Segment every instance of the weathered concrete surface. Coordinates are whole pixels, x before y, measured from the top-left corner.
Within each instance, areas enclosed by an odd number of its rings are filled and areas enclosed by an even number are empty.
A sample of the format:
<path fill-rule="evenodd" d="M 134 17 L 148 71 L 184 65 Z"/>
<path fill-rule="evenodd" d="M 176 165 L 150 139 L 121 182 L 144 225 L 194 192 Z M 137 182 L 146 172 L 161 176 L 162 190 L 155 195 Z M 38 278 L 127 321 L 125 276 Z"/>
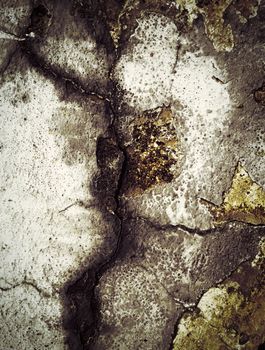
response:
<path fill-rule="evenodd" d="M 264 141 L 264 108 L 261 101 L 263 72 L 261 37 L 256 34 L 263 25 L 263 6 L 249 22 L 238 18 L 239 12 L 232 5 L 229 9 L 229 26 L 220 27 L 218 33 L 209 35 L 209 14 L 212 8 L 204 9 L 204 25 L 199 21 L 193 23 L 192 29 L 179 30 L 181 18 L 174 20 L 158 11 L 146 13 L 139 11 L 138 18 L 131 27 L 124 14 L 123 21 L 129 28 L 130 36 L 126 43 L 121 36 L 120 56 L 113 71 L 113 78 L 117 85 L 116 112 L 118 116 L 116 123 L 122 146 L 127 154 L 127 165 L 121 189 L 121 208 L 124 219 L 121 242 L 114 262 L 103 272 L 96 289 L 96 299 L 98 303 L 98 335 L 90 347 L 97 349 L 161 349 L 170 348 L 175 327 L 168 312 L 178 320 L 183 308 L 195 307 L 199 299 L 207 289 L 226 279 L 242 264 L 253 259 L 257 253 L 260 239 L 264 234 L 264 163 L 263 159 Z M 160 292 L 161 285 L 168 294 L 168 308 L 162 313 L 157 306 L 165 303 L 164 294 Z M 219 222 L 211 209 L 220 207 L 226 213 Z M 147 309 L 145 314 L 142 306 L 150 290 L 152 294 L 149 305 L 153 313 Z M 219 41 L 226 27 L 228 36 L 227 48 Z M 241 221 L 248 224 L 223 224 L 233 220 Z M 171 306 L 172 298 L 179 307 L 177 313 Z M 185 348 L 180 341 L 176 337 L 175 343 L 177 348 Z M 151 272 L 157 278 L 152 282 L 147 278 Z M 196 342 L 192 341 L 188 344 L 190 349 L 196 346 Z M 140 322 L 138 316 L 146 320 L 149 314 L 149 322 Z M 252 328 L 253 338 L 258 336 Z M 260 336 L 255 344 L 263 341 Z M 260 97 L 254 96 L 257 89 Z M 127 2 L 128 12 L 132 11 Z M 228 9 L 229 2 L 223 5 Z M 224 10 L 218 16 L 224 16 Z M 166 314 L 168 322 L 163 319 Z"/>
<path fill-rule="evenodd" d="M 16 50 L 18 42 L 25 39 L 24 35 L 27 34 L 25 30 L 29 24 L 30 20 L 30 16 L 32 9 L 32 5 L 30 0 L 2 0 L 1 3 L 0 16 L 1 20 L 0 31 L 0 47 L 1 51 L 0 60 L 0 72 L 2 73 L 9 61 L 9 59 L 13 52 Z"/>
<path fill-rule="evenodd" d="M 264 29 L 265 1 L 163 1 L 148 0 L 144 1 L 25 1 L 4 1 L 0 14 L 2 21 L 0 40 L 1 56 L 0 112 L 1 116 L 1 265 L 0 269 L 1 319 L 0 348 L 7 349 L 183 349 L 256 349 L 264 340 L 264 305 L 263 300 L 264 250 L 260 243 L 265 234 L 264 159 Z"/>
<path fill-rule="evenodd" d="M 199 30 L 181 34 L 174 22 L 160 15 L 152 14 L 144 19 L 131 37 L 124 52 L 115 69 L 117 82 L 124 91 L 120 114 L 120 124 L 124 134 L 124 146 L 130 150 L 134 141 L 137 145 L 137 140 L 131 140 L 131 126 L 143 115 L 143 111 L 150 110 L 166 105 L 170 106 L 173 115 L 170 122 L 182 151 L 183 162 L 171 181 L 166 181 L 159 186 L 152 186 L 141 194 L 124 195 L 124 202 L 134 216 L 143 216 L 158 223 L 169 224 L 180 224 L 193 228 L 207 229 L 213 226 L 211 215 L 200 198 L 216 204 L 221 204 L 223 194 L 230 186 L 237 162 L 241 160 L 250 176 L 264 186 L 264 163 L 261 156 L 255 155 L 259 149 L 261 153 L 264 147 L 264 134 L 260 131 L 264 129 L 263 107 L 254 100 L 252 90 L 261 86 L 263 77 L 262 50 L 258 42 L 253 53 L 253 38 L 256 32 L 254 24 L 247 30 L 253 32 L 237 38 L 239 43 L 230 54 L 217 54 L 208 40 Z M 245 72 L 245 65 L 238 65 L 244 50 L 244 55 L 251 56 L 252 67 Z M 149 162 L 145 167 L 150 173 L 153 169 Z M 143 131 L 142 139 L 147 138 Z M 243 130 L 239 134 L 234 131 Z M 256 19 L 257 26 L 261 23 Z M 240 82 L 236 79 L 241 76 Z M 166 36 L 165 40 L 159 41 Z"/>
<path fill-rule="evenodd" d="M 100 302 L 100 320 L 99 337 L 92 347 L 96 349 L 165 349 L 169 348 L 174 330 L 175 320 L 180 316 L 185 308 L 194 307 L 199 298 L 208 288 L 224 279 L 243 262 L 253 258 L 257 252 L 257 243 L 263 230 L 258 228 L 251 228 L 245 225 L 235 224 L 228 224 L 220 230 L 210 232 L 203 236 L 180 229 L 159 229 L 141 220 L 133 220 L 124 223 L 124 229 L 118 257 L 113 265 L 102 277 L 96 291 Z"/>
<path fill-rule="evenodd" d="M 9 51 L 8 63 L 2 76 L 0 90 L 1 140 L 1 247 L 0 287 L 1 299 L 1 326 L 0 349 L 61 349 L 65 347 L 65 337 L 62 325 L 62 317 L 67 315 L 63 308 L 64 288 L 69 281 L 78 277 L 89 267 L 108 256 L 116 244 L 116 233 L 120 228 L 109 203 L 109 211 L 105 210 L 103 201 L 99 202 L 94 182 L 101 170 L 98 164 L 96 151 L 98 138 L 108 136 L 108 130 L 111 120 L 105 101 L 95 96 L 90 96 L 65 84 L 63 78 L 55 78 L 49 68 L 45 70 L 34 68 L 41 66 L 35 57 L 25 55 L 25 46 L 20 46 L 15 53 Z M 28 10 L 24 2 L 15 5 L 10 2 L 11 9 L 1 8 L 7 22 L 6 28 L 13 32 L 13 17 L 9 18 L 9 9 L 13 14 L 15 19 Z M 78 75 L 76 62 L 80 62 L 86 54 L 81 48 L 72 53 L 71 62 L 75 62 L 70 73 Z M 93 61 L 90 57 L 88 66 L 84 68 L 91 78 L 93 73 Z M 66 54 L 64 44 L 57 46 L 58 55 L 63 58 Z M 101 63 L 97 52 L 94 52 L 94 61 L 100 67 Z M 99 71 L 106 81 L 108 73 L 101 67 Z M 74 44 L 78 46 L 81 38 L 77 35 Z M 68 74 L 68 63 L 61 61 Z M 28 38 L 27 49 L 33 39 Z M 115 190 L 115 181 L 113 181 L 112 194 Z M 115 175 L 115 163 L 112 170 Z"/>
<path fill-rule="evenodd" d="M 223 283 L 214 288 L 209 289 L 202 297 L 198 304 L 196 313 L 186 313 L 181 320 L 178 326 L 177 335 L 174 341 L 174 349 L 222 349 L 262 349 L 262 345 L 265 340 L 264 297 L 264 240 L 260 246 L 259 253 L 253 261 L 242 264 L 240 268 L 236 271 Z"/>

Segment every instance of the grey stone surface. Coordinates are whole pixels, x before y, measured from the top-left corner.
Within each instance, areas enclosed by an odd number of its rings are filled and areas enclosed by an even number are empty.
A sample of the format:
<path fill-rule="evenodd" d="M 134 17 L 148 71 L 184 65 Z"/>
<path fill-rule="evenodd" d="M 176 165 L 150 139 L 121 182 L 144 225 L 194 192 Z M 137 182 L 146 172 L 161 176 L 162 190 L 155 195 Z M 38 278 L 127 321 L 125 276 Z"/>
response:
<path fill-rule="evenodd" d="M 225 14 L 217 33 L 210 33 L 209 12 L 195 1 L 92 1 L 4 1 L 0 10 L 0 67 L 1 71 L 0 94 L 0 169 L 1 217 L 0 248 L 0 349 L 11 349 L 129 349 L 170 349 L 178 320 L 186 310 L 195 310 L 197 302 L 204 292 L 224 280 L 244 262 L 252 260 L 257 253 L 260 240 L 264 235 L 264 227 L 238 222 L 231 222 L 218 226 L 205 202 L 220 206 L 231 183 L 239 161 L 252 179 L 264 189 L 264 59 L 264 30 L 265 5 L 263 0 L 246 15 L 233 1 L 218 13 Z M 221 43 L 220 34 L 228 34 Z"/>

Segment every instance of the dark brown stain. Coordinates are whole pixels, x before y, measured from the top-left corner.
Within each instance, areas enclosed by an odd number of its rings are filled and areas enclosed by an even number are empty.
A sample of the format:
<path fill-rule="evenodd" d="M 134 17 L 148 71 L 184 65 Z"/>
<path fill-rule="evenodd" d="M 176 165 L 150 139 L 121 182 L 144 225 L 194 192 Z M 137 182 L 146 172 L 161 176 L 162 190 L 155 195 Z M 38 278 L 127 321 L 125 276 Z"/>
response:
<path fill-rule="evenodd" d="M 263 84 L 260 88 L 254 91 L 254 98 L 257 103 L 261 103 L 260 104 L 265 106 L 265 84 Z"/>
<path fill-rule="evenodd" d="M 247 19 L 253 15 L 253 8 L 258 7 L 259 5 L 259 1 L 257 0 L 235 0 L 233 3 L 233 5 L 242 15 L 244 17 Z"/>
<path fill-rule="evenodd" d="M 59 0 L 52 2 L 37 1 L 30 17 L 30 23 L 25 33 L 34 33 L 34 37 L 28 37 L 26 41 L 19 43 L 22 49 L 29 57 L 33 65 L 41 69 L 44 74 L 53 78 L 68 81 L 82 89 L 89 94 L 99 95 L 105 99 L 108 93 L 108 89 L 104 82 L 100 82 L 92 76 L 87 76 L 83 81 L 71 72 L 66 72 L 63 68 L 51 63 L 40 50 L 42 46 L 45 47 L 47 39 L 50 37 L 55 39 L 64 33 L 64 28 L 67 28 L 67 37 L 74 39 L 81 35 L 83 36 L 88 35 L 95 39 L 96 45 L 96 51 L 105 50 L 109 67 L 112 66 L 115 55 L 114 47 L 107 23 L 104 2 L 100 1 L 91 1 L 83 2 L 67 0 Z"/>
<path fill-rule="evenodd" d="M 99 258 L 96 264 L 86 271 L 76 271 L 75 275 L 64 288 L 62 292 L 65 311 L 64 324 L 70 349 L 91 349 L 98 334 L 100 321 L 99 317 L 100 305 L 95 291 L 101 277 L 118 259 L 129 255 L 131 259 L 141 259 L 144 254 L 143 246 L 136 252 L 137 242 L 134 238 L 126 237 L 126 230 L 123 230 L 123 223 L 124 219 L 121 215 L 120 196 L 124 191 L 144 191 L 160 183 L 169 183 L 177 173 L 173 172 L 171 168 L 179 164 L 181 147 L 168 120 L 162 115 L 171 113 L 168 106 L 159 111 L 149 111 L 134 125 L 133 136 L 134 143 L 125 153 L 111 119 L 116 119 L 118 114 L 114 106 L 120 105 L 119 94 L 110 83 L 108 94 L 112 103 L 107 103 L 108 107 L 106 114 L 109 119 L 109 127 L 105 135 L 101 135 L 97 141 L 97 157 L 99 172 L 93 181 L 92 190 L 103 213 L 104 219 L 113 223 L 115 236 L 106 240 L 106 251 L 98 252 Z M 99 44 L 106 45 L 110 54 L 114 49 L 109 34 L 109 28 L 116 22 L 123 4 L 113 1 L 97 1 L 87 1 L 85 5 L 76 4 L 71 9 L 73 15 L 77 11 L 81 18 L 89 18 L 88 26 Z M 176 12 L 168 7 L 165 1 L 139 1 L 133 10 L 122 17 L 121 21 L 124 25 L 129 25 L 129 29 L 123 31 L 121 35 L 120 48 L 124 44 L 129 35 L 136 25 L 136 19 L 142 11 L 154 11 L 176 17 Z M 45 34 L 49 24 L 50 16 L 44 5 L 38 5 L 32 16 L 32 29 L 39 33 L 40 37 Z M 52 77 L 56 76 L 58 80 L 62 79 L 61 72 L 52 72 L 38 56 L 31 43 L 25 47 L 30 58 Z M 69 138 L 68 145 L 72 152 L 71 161 L 76 161 L 77 155 L 81 152 L 85 158 L 87 149 L 79 141 Z M 68 137 L 73 132 L 82 139 L 82 127 L 78 125 L 65 125 L 61 131 Z M 67 81 L 61 98 L 73 99 L 72 91 L 67 92 Z M 111 8 L 113 3 L 113 12 L 108 20 L 106 10 Z M 91 85 L 93 89 L 97 90 L 97 83 L 92 81 Z M 183 25 L 185 21 L 185 15 L 178 23 Z M 134 237 L 134 223 L 130 228 Z M 136 170 L 140 163 L 142 171 Z M 75 89 L 71 83 L 69 90 Z M 246 336 L 242 335 L 242 341 L 246 340 Z M 158 143 L 158 147 L 154 147 L 154 142 Z"/>
<path fill-rule="evenodd" d="M 172 125 L 173 115 L 170 107 L 164 107 L 161 109 L 145 112 L 142 116 L 133 121 L 132 139 L 129 146 L 126 149 L 128 161 L 127 173 L 124 180 L 124 190 L 125 194 L 132 195 L 141 193 L 146 190 L 160 184 L 169 183 L 180 173 L 181 163 L 183 156 L 181 150 L 180 142 L 177 138 L 175 129 Z"/>

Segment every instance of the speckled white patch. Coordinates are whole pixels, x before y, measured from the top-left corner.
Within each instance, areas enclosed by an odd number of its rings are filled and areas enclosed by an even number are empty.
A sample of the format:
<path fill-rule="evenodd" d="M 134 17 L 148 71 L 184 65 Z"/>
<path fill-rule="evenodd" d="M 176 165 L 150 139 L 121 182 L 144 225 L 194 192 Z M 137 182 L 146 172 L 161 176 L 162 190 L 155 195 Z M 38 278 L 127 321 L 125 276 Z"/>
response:
<path fill-rule="evenodd" d="M 18 65 L 18 72 L 7 74 L 0 88 L 0 112 L 1 166 L 0 170 L 1 218 L 0 245 L 1 254 L 0 277 L 0 288 L 7 291 L 2 291 L 1 302 L 6 305 L 10 304 L 2 323 L 6 324 L 0 335 L 0 348 L 9 350 L 10 337 L 13 337 L 12 344 L 17 344 L 18 349 L 45 349 L 44 343 L 51 349 L 62 349 L 63 344 L 52 347 L 52 340 L 62 342 L 62 335 L 58 336 L 59 329 L 49 329 L 50 318 L 56 317 L 56 323 L 60 324 L 61 311 L 54 311 L 60 306 L 59 290 L 72 276 L 77 270 L 93 261 L 92 253 L 103 244 L 105 230 L 111 230 L 96 207 L 86 208 L 80 203 L 91 204 L 93 200 L 89 185 L 97 171 L 96 154 L 96 146 L 97 138 L 107 127 L 103 113 L 104 107 L 99 107 L 98 113 L 89 113 L 90 100 L 82 99 L 82 104 L 61 101 L 53 84 L 34 70 L 26 68 L 20 71 Z M 88 158 L 76 155 L 75 161 L 70 157 L 71 162 L 67 161 L 70 151 L 67 136 L 60 133 L 60 126 L 76 122 L 81 125 Z M 32 324 L 32 346 L 25 346 L 31 341 L 27 330 L 23 343 L 23 331 L 17 332 L 19 326 L 23 329 L 32 323 L 32 317 L 39 317 L 34 327 Z M 38 294 L 36 289 L 47 295 L 47 300 Z M 70 141 L 78 136 L 72 131 Z M 26 288 L 28 283 L 33 284 L 36 288 Z M 85 116 L 85 122 L 81 123 Z"/>
<path fill-rule="evenodd" d="M 125 199 L 129 208 L 139 215 L 164 224 L 183 225 L 194 228 L 206 229 L 212 226 L 210 214 L 205 206 L 201 204 L 200 198 L 204 198 L 217 203 L 222 201 L 222 191 L 228 187 L 232 176 L 231 165 L 235 156 L 229 152 L 229 144 L 223 144 L 223 140 L 228 131 L 230 113 L 234 107 L 229 95 L 226 73 L 220 69 L 214 58 L 194 50 L 186 37 L 180 37 L 173 23 L 158 15 L 154 15 L 141 20 L 135 35 L 138 40 L 134 42 L 131 37 L 131 51 L 126 52 L 116 68 L 118 82 L 126 90 L 124 100 L 138 111 L 154 108 L 164 104 L 170 104 L 174 117 L 174 125 L 177 137 L 182 143 L 185 150 L 185 161 L 179 177 L 174 179 L 171 183 L 158 186 L 141 195 Z M 160 58 L 154 62 L 150 59 L 150 51 L 156 52 Z M 185 52 L 180 51 L 177 59 L 177 43 L 185 47 Z M 221 171 L 226 174 L 227 178 L 217 176 Z M 141 40 L 136 36 L 139 30 L 141 34 Z M 128 66 L 132 68 L 128 75 Z M 169 27 L 171 32 L 169 37 Z"/>
<path fill-rule="evenodd" d="M 116 66 L 114 75 L 120 86 L 125 92 L 125 98 L 129 105 L 136 108 L 139 112 L 150 109 L 169 103 L 170 98 L 171 80 L 171 74 L 174 68 L 178 47 L 178 34 L 177 29 L 174 23 L 165 17 L 155 14 L 151 14 L 138 20 L 138 26 L 133 35 L 130 37 L 129 44 L 133 46 L 133 52 L 128 53 L 123 55 Z"/>

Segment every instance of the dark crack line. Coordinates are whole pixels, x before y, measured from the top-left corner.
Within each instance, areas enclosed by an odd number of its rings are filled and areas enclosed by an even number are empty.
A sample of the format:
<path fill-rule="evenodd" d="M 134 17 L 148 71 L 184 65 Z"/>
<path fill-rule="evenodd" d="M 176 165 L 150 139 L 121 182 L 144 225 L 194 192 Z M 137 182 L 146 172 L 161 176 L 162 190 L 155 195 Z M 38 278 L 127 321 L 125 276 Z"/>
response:
<path fill-rule="evenodd" d="M 32 282 L 28 281 L 25 278 L 24 280 L 20 282 L 9 287 L 0 287 L 0 291 L 5 292 L 7 292 L 22 286 L 29 286 L 33 288 L 42 296 L 46 298 L 51 297 L 52 295 L 44 291 Z"/>
<path fill-rule="evenodd" d="M 20 46 L 21 50 L 28 59 L 31 65 L 38 70 L 43 74 L 49 79 L 53 81 L 56 80 L 64 83 L 65 85 L 70 84 L 74 90 L 78 91 L 82 95 L 95 97 L 108 103 L 110 103 L 110 100 L 108 96 L 99 93 L 93 89 L 87 89 L 83 87 L 81 83 L 79 83 L 78 78 L 74 79 L 69 77 L 68 74 L 64 76 L 64 75 L 58 72 L 50 67 L 45 63 L 31 50 L 30 46 L 28 46 L 29 40 L 25 40 L 24 42 L 17 44 Z M 26 34 L 29 36 L 31 34 Z"/>
<path fill-rule="evenodd" d="M 120 200 L 124 178 L 127 168 L 127 153 L 119 141 L 119 136 L 115 126 L 115 124 L 117 117 L 112 99 L 113 97 L 115 101 L 115 90 L 111 84 L 110 89 L 110 98 L 96 96 L 102 99 L 104 99 L 109 109 L 109 116 L 112 116 L 111 122 L 108 129 L 113 132 L 116 147 L 122 156 L 122 162 L 116 188 L 113 197 L 116 204 L 115 209 L 113 213 L 119 222 L 118 232 L 116 232 L 116 242 L 115 247 L 111 254 L 102 262 L 96 267 L 92 269 L 92 275 L 93 284 L 87 285 L 84 289 L 88 289 L 91 291 L 89 300 L 91 316 L 92 316 L 92 323 L 88 338 L 85 343 L 82 332 L 82 325 L 79 325 L 78 334 L 78 338 L 82 349 L 90 349 L 93 347 L 93 343 L 97 336 L 99 331 L 100 322 L 99 317 L 100 312 L 99 308 L 100 308 L 98 301 L 96 290 L 102 276 L 113 264 L 118 256 L 122 239 L 123 225 L 124 218 L 121 209 L 122 205 Z M 112 71 L 115 64 L 114 62 L 109 71 L 109 83 L 112 83 Z M 81 278 L 70 285 L 70 287 L 74 287 L 78 281 L 82 280 L 86 273 L 86 271 Z M 68 209 L 78 203 L 73 203 L 61 211 L 62 212 Z M 82 90 L 82 86 L 78 87 Z M 87 274 L 90 274 L 89 270 Z M 75 300 L 73 304 L 76 304 Z M 83 92 L 87 94 L 84 90 Z"/>
<path fill-rule="evenodd" d="M 263 224 L 259 225 L 252 224 L 241 221 L 231 220 L 211 228 L 210 229 L 202 230 L 198 228 L 193 228 L 183 225 L 177 224 L 179 225 L 167 224 L 159 224 L 155 222 L 144 216 L 136 215 L 129 215 L 131 216 L 126 216 L 126 220 L 141 220 L 143 221 L 153 228 L 160 231 L 171 231 L 175 232 L 180 231 L 180 230 L 193 235 L 197 235 L 203 237 L 214 234 L 223 230 L 228 226 L 234 224 L 243 225 L 246 227 L 252 226 L 254 228 L 260 229 L 265 227 Z M 265 236 L 265 232 L 264 230 L 264 234 Z"/>
<path fill-rule="evenodd" d="M 92 90 L 85 89 L 77 80 L 66 77 L 56 72 L 45 64 L 41 62 L 37 56 L 24 44 L 22 47 L 23 51 L 31 61 L 32 65 L 48 75 L 52 79 L 57 79 L 64 82 L 65 84 L 70 83 L 76 90 L 85 95 L 90 96 L 94 96 L 100 100 L 104 100 L 107 104 L 114 117 L 113 118 L 110 127 L 114 132 L 116 141 L 116 145 L 123 156 L 123 160 L 116 189 L 113 197 L 116 203 L 116 208 L 114 212 L 119 221 L 119 226 L 115 248 L 105 261 L 98 266 L 94 271 L 95 275 L 92 286 L 88 286 L 92 289 L 92 294 L 90 298 L 90 302 L 93 321 L 92 332 L 88 344 L 82 343 L 82 338 L 80 335 L 82 331 L 80 324 L 78 329 L 80 342 L 83 349 L 89 349 L 96 337 L 99 326 L 99 310 L 100 306 L 97 299 L 96 290 L 102 276 L 115 262 L 118 256 L 122 240 L 123 224 L 125 218 L 121 208 L 123 208 L 123 204 L 121 200 L 122 187 L 128 164 L 127 152 L 119 141 L 119 137 L 118 132 L 115 127 L 115 122 L 117 118 L 113 102 L 115 99 L 115 88 L 111 85 L 109 95 L 104 96 Z M 145 218 L 141 218 L 156 228 L 166 230 L 170 229 L 176 230 L 180 229 L 193 234 L 198 234 L 205 235 L 213 232 L 216 229 L 212 229 L 203 231 L 186 227 L 183 225 L 158 225 Z M 118 59 L 117 52 L 119 52 L 120 47 L 118 47 L 116 51 L 116 60 L 113 61 L 109 71 L 109 83 L 112 83 L 112 75 L 117 59 Z M 175 323 L 170 350 L 174 347 L 173 343 L 178 330 L 179 320 L 184 316 L 182 315 Z M 174 298 L 164 285 L 161 282 L 160 284 L 175 302 L 183 306 L 185 310 L 188 310 L 187 306 Z M 244 263 L 251 259 L 245 259 L 227 276 L 222 281 L 216 282 L 216 285 L 221 283 L 228 278 Z M 32 283 L 24 281 L 20 284 L 12 287 L 10 289 L 15 288 L 23 283 L 36 289 L 40 293 L 44 293 L 39 288 Z M 205 290 L 198 298 L 193 307 L 196 308 L 201 298 L 205 294 Z M 180 46 L 178 48 L 176 58 L 173 68 L 172 73 L 176 68 Z M 73 203 L 58 212 L 63 212 L 78 203 Z M 157 279 L 156 275 L 153 273 L 151 274 Z M 0 287 L 0 290 L 4 291 L 6 290 Z M 75 281 L 72 286 L 76 283 Z"/>
<path fill-rule="evenodd" d="M 26 39 L 26 37 L 20 37 L 15 34 L 5 30 L 1 30 L 0 28 L 0 39 L 5 40 L 23 41 L 27 40 Z"/>
<path fill-rule="evenodd" d="M 89 202 L 87 203 L 81 200 L 78 200 L 73 203 L 72 203 L 64 208 L 58 211 L 58 213 L 62 213 L 66 211 L 72 207 L 74 206 L 78 206 L 82 207 L 86 209 L 88 209 L 92 207 L 96 207 L 97 205 L 97 203 L 93 202 Z"/>
<path fill-rule="evenodd" d="M 114 110 L 110 102 L 109 105 L 110 109 L 114 117 L 111 126 L 114 132 L 116 140 L 116 144 L 119 150 L 123 156 L 123 160 L 121 169 L 116 190 L 114 194 L 114 198 L 116 203 L 116 208 L 114 214 L 119 220 L 120 225 L 119 230 L 117 234 L 117 241 L 116 246 L 112 254 L 108 258 L 105 262 L 99 266 L 95 274 L 94 284 L 92 288 L 91 307 L 94 319 L 92 336 L 88 345 L 87 349 L 91 349 L 91 345 L 92 345 L 99 328 L 99 307 L 97 298 L 96 293 L 96 289 L 99 284 L 100 280 L 102 276 L 112 265 L 116 260 L 118 256 L 122 240 L 123 224 L 124 218 L 121 212 L 121 205 L 120 196 L 122 191 L 122 187 L 125 174 L 127 170 L 127 154 L 118 140 L 118 134 L 115 128 L 115 124 L 116 116 Z"/>
<path fill-rule="evenodd" d="M 116 207 L 114 211 L 114 215 L 118 218 L 119 222 L 119 230 L 117 233 L 117 239 L 115 248 L 112 253 L 101 265 L 96 268 L 94 282 L 92 288 L 92 294 L 90 300 L 91 309 L 93 320 L 93 327 L 92 334 L 87 345 L 83 344 L 82 343 L 83 349 L 92 349 L 94 341 L 99 330 L 100 321 L 99 318 L 99 308 L 100 308 L 96 294 L 96 289 L 99 284 L 100 280 L 103 275 L 115 262 L 118 256 L 122 240 L 123 224 L 124 220 L 124 216 L 122 210 L 121 211 L 122 206 L 121 197 L 123 184 L 125 175 L 127 171 L 128 159 L 127 153 L 125 148 L 124 148 L 119 140 L 118 132 L 115 126 L 115 123 L 118 117 L 115 111 L 115 103 L 116 91 L 117 87 L 114 86 L 113 77 L 113 71 L 117 61 L 120 58 L 118 53 L 120 48 L 118 45 L 115 50 L 115 58 L 112 63 L 109 70 L 108 76 L 110 93 L 109 98 L 103 97 L 109 108 L 109 115 L 113 115 L 109 128 L 113 131 L 115 139 L 116 145 L 119 151 L 123 158 L 119 175 L 116 189 L 113 196 L 116 204 Z M 102 98 L 98 96 L 100 99 Z"/>

